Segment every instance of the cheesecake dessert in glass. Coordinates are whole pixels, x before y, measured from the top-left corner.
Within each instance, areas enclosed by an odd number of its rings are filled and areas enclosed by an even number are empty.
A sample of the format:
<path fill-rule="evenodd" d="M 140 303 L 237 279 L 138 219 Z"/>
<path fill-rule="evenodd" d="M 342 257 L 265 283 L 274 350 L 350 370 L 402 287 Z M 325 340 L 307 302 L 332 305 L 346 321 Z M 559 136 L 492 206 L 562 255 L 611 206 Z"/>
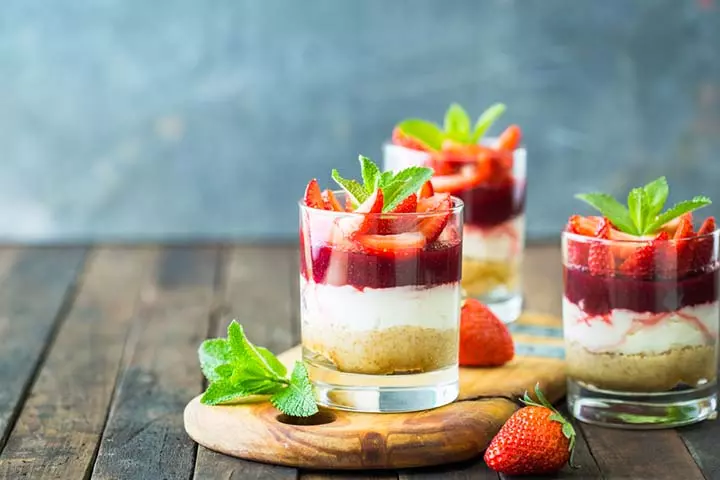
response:
<path fill-rule="evenodd" d="M 391 142 L 384 146 L 384 167 L 389 170 L 397 170 L 413 165 L 423 165 L 434 169 L 431 185 L 435 193 L 449 193 L 464 202 L 462 281 L 463 294 L 484 302 L 502 320 L 507 323 L 517 320 L 522 308 L 521 266 L 523 258 L 525 232 L 526 152 L 520 145 L 521 132 L 518 126 L 512 124 L 497 138 L 486 138 L 485 134 L 491 125 L 505 110 L 505 105 L 497 104 L 486 110 L 472 126 L 468 115 L 460 105 L 452 104 L 446 113 L 443 127 L 422 119 L 408 119 L 401 122 L 394 128 Z"/>
<path fill-rule="evenodd" d="M 321 191 L 316 179 L 310 182 L 300 203 L 300 291 L 303 358 L 316 392 L 318 403 L 331 408 L 368 412 L 394 412 L 424 410 L 451 403 L 458 395 L 458 358 L 462 237 L 462 201 L 446 193 L 430 193 L 426 185 L 433 172 L 428 168 L 414 167 L 398 172 L 382 172 L 367 158 L 361 157 L 362 182 L 343 179 L 336 170 L 332 176 L 342 189 Z"/>
<path fill-rule="evenodd" d="M 568 383 L 568 405 L 573 415 L 581 421 L 625 428 L 662 428 L 689 424 L 708 418 L 716 409 L 716 389 L 719 309 L 718 298 L 718 231 L 713 217 L 696 222 L 691 211 L 711 203 L 706 197 L 698 197 L 662 212 L 668 190 L 666 180 L 661 178 L 629 193 L 629 209 L 605 194 L 590 194 L 578 196 L 600 211 L 604 216 L 572 216 L 562 234 L 563 273 L 564 277 L 563 315 Z"/>

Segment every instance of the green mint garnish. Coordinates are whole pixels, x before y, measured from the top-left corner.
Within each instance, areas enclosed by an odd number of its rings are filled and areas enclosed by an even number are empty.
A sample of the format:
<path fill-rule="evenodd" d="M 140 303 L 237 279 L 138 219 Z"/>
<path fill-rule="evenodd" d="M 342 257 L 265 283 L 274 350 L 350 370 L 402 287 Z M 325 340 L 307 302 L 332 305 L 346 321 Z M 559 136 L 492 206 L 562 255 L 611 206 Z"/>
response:
<path fill-rule="evenodd" d="M 627 207 L 623 205 L 610 195 L 602 193 L 577 194 L 576 198 L 584 201 L 597 210 L 606 217 L 620 230 L 629 234 L 639 236 L 655 234 L 663 225 L 684 214 L 711 204 L 711 200 L 704 196 L 697 196 L 692 199 L 678 203 L 663 213 L 662 212 L 669 193 L 669 187 L 665 177 L 661 177 L 644 186 L 632 189 L 628 194 Z"/>
<path fill-rule="evenodd" d="M 448 139 L 462 144 L 476 144 L 485 134 L 492 125 L 506 110 L 506 106 L 500 103 L 496 103 L 483 112 L 477 120 L 473 128 L 471 130 L 471 120 L 466 110 L 460 104 L 452 103 L 445 114 L 443 127 L 425 120 L 413 118 L 402 121 L 397 126 L 403 133 L 416 139 L 432 150 L 440 150 L 444 141 Z"/>
<path fill-rule="evenodd" d="M 354 206 L 361 204 L 378 188 L 382 188 L 384 201 L 382 211 L 386 213 L 391 211 L 410 195 L 415 193 L 433 176 L 433 170 L 429 168 L 412 166 L 395 173 L 391 171 L 381 172 L 377 165 L 368 158 L 360 155 L 359 159 L 363 181 L 362 185 L 354 180 L 349 180 L 340 176 L 337 170 L 333 169 L 332 177 L 345 192 L 349 195 Z"/>
<path fill-rule="evenodd" d="M 201 398 L 202 404 L 215 405 L 235 401 L 253 395 L 270 395 L 270 402 L 279 410 L 289 416 L 306 417 L 319 412 L 305 366 L 302 362 L 297 362 L 289 379 L 284 365 L 267 349 L 253 345 L 245 336 L 242 326 L 233 320 L 228 327 L 226 339 L 220 338 L 206 340 L 201 345 L 198 352 L 202 371 L 209 383 L 208 387 Z"/>

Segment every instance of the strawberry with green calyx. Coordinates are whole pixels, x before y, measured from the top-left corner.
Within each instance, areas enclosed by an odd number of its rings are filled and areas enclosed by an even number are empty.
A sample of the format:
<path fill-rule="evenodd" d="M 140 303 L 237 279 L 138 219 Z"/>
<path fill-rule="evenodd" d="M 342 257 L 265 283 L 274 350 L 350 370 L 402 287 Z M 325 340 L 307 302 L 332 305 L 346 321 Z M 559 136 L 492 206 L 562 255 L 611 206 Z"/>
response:
<path fill-rule="evenodd" d="M 575 469 L 572 460 L 576 438 L 574 427 L 550 404 L 541 391 L 538 384 L 535 388 L 536 402 L 526 392 L 522 400 L 526 406 L 515 412 L 503 426 L 493 439 L 485 452 L 484 459 L 487 465 L 495 471 L 508 475 L 534 475 L 547 474 L 559 471 L 567 462 Z"/>
<path fill-rule="evenodd" d="M 501 103 L 496 103 L 484 111 L 473 125 L 467 112 L 460 104 L 452 103 L 445 114 L 444 123 L 442 127 L 433 122 L 416 118 L 406 119 L 395 126 L 393 133 L 393 143 L 412 149 L 426 151 L 442 151 L 454 144 L 471 145 L 476 145 L 492 125 L 506 111 L 506 106 Z M 520 128 L 513 124 L 500 136 L 498 148 L 514 150 L 520 144 Z"/>

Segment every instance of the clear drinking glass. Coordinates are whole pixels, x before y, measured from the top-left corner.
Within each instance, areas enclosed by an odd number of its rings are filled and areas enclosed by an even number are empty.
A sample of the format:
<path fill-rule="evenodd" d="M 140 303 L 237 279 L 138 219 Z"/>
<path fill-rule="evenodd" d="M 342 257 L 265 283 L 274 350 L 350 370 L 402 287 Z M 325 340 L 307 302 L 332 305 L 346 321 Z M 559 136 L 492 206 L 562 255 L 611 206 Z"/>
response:
<path fill-rule="evenodd" d="M 570 412 L 580 421 L 624 428 L 663 428 L 690 424 L 707 418 L 715 411 L 719 309 L 718 304 L 718 230 L 710 234 L 678 240 L 656 241 L 649 247 L 649 241 L 600 239 L 562 232 L 562 250 L 564 281 L 563 314 L 568 382 L 567 394 Z M 616 266 L 644 247 L 643 265 L 635 265 L 624 274 L 622 268 L 604 269 L 602 258 L 615 258 Z"/>
<path fill-rule="evenodd" d="M 520 147 L 512 153 L 486 148 L 480 151 L 480 155 L 465 157 L 447 151 L 430 153 L 411 149 L 387 142 L 384 146 L 384 168 L 388 170 L 398 170 L 415 165 L 429 166 L 435 170 L 432 182 L 436 192 L 448 192 L 464 201 L 464 233 L 462 271 L 462 287 L 465 295 L 479 300 L 484 303 L 505 323 L 514 322 L 522 311 L 522 282 L 521 273 L 525 240 L 526 156 L 526 150 Z M 487 145 L 495 144 L 496 139 L 489 138 L 484 141 Z"/>
<path fill-rule="evenodd" d="M 454 205 L 450 211 L 427 213 L 384 214 L 363 214 L 312 209 L 300 201 L 300 292 L 303 358 L 316 391 L 318 403 L 331 408 L 367 412 L 397 412 L 423 410 L 453 402 L 458 396 L 458 359 L 463 201 L 453 198 Z M 429 230 L 436 230 L 435 238 L 422 236 Z M 335 192 L 343 205 L 345 193 Z"/>

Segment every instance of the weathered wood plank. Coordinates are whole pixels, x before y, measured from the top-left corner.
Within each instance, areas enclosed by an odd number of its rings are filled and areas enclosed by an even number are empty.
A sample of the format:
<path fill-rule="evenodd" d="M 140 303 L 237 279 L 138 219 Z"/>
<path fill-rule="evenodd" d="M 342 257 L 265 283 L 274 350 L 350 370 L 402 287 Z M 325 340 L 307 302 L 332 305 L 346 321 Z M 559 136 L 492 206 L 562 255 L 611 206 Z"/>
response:
<path fill-rule="evenodd" d="M 718 444 L 720 441 L 720 422 L 716 419 L 710 420 L 679 429 L 678 432 L 692 456 L 701 469 L 705 477 L 709 479 L 720 479 L 720 457 L 718 454 Z"/>
<path fill-rule="evenodd" d="M 650 432 L 638 430 L 618 430 L 591 425 L 581 424 L 591 453 L 605 478 L 645 478 L 658 480 L 691 479 L 704 479 L 703 475 L 675 430 L 662 430 Z"/>
<path fill-rule="evenodd" d="M 199 344 L 207 335 L 210 315 L 215 299 L 215 278 L 218 256 L 217 248 L 174 247 L 164 249 L 159 265 L 157 284 L 143 297 L 126 347 L 125 368 L 119 380 L 93 472 L 92 479 L 131 479 L 190 478 L 193 472 L 196 446 L 184 431 L 181 413 L 188 400 L 203 390 L 203 379 L 198 367 L 196 352 Z"/>
<path fill-rule="evenodd" d="M 91 470 L 96 450 L 104 425 L 121 362 L 121 356 L 138 297 L 155 265 L 156 253 L 151 249 L 105 249 L 95 252 L 89 261 L 87 270 L 73 306 L 57 335 L 3 452 L 0 456 L 0 479 L 30 478 L 34 480 L 50 478 L 77 479 L 85 478 Z"/>
<path fill-rule="evenodd" d="M 363 472 L 341 471 L 323 472 L 307 471 L 300 474 L 300 479 L 305 480 L 394 480 L 398 479 L 398 474 L 394 472 Z"/>
<path fill-rule="evenodd" d="M 63 320 L 67 303 L 71 302 L 74 296 L 74 282 L 82 266 L 85 250 L 81 248 L 31 249 L 22 251 L 3 247 L 0 251 L 0 449 L 2 451 L 22 403 L 55 332 L 55 327 Z"/>
<path fill-rule="evenodd" d="M 496 480 L 499 478 L 497 473 L 491 470 L 484 462 L 482 455 L 472 460 L 465 462 L 435 467 L 427 469 L 411 470 L 400 472 L 399 479 L 405 480 Z"/>
<path fill-rule="evenodd" d="M 292 289 L 295 285 L 291 279 L 299 274 L 293 247 L 238 247 L 229 252 L 224 279 L 226 311 L 218 321 L 211 336 L 224 336 L 229 322 L 234 318 L 243 325 L 250 340 L 278 354 L 294 345 L 299 339 L 293 326 L 294 310 Z M 297 479 L 297 469 L 251 462 L 218 454 L 199 446 L 195 469 L 195 479 L 271 479 L 284 480 Z"/>

